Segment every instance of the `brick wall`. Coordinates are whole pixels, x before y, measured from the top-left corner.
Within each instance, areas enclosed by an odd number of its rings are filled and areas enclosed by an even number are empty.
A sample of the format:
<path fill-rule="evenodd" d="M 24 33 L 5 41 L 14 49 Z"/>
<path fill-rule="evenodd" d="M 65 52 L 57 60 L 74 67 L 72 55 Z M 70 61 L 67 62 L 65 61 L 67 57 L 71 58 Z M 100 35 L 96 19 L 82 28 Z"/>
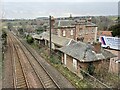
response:
<path fill-rule="evenodd" d="M 90 62 L 84 63 L 86 62 L 79 62 L 81 61 L 77 60 L 77 70 L 75 70 L 75 68 L 73 66 L 73 58 L 71 56 L 67 55 L 66 56 L 66 67 L 71 71 L 75 73 L 79 76 L 82 77 L 80 71 L 81 69 L 86 71 L 88 67 L 89 63 Z M 109 64 L 109 60 L 101 60 L 93 62 L 93 64 L 95 67 L 95 73 L 102 73 L 104 70 L 104 72 L 108 72 Z M 64 62 L 64 58 L 62 58 L 62 62 Z M 64 56 L 63 54 L 62 56 Z"/>
<path fill-rule="evenodd" d="M 52 29 L 53 34 L 55 34 L 59 36 L 63 36 L 63 31 L 65 31 L 65 36 L 64 37 L 70 38 L 75 40 L 79 40 L 80 38 L 84 37 L 84 42 L 91 42 L 95 41 L 95 34 L 98 34 L 96 33 L 95 33 L 96 27 L 92 26 L 87 26 L 80 24 L 76 24 L 75 27 L 60 27 L 59 29 L 57 28 Z M 73 30 L 73 35 L 71 35 L 71 30 Z"/>
<path fill-rule="evenodd" d="M 116 63 L 114 58 L 110 59 L 109 72 L 111 73 L 120 74 L 120 63 Z"/>
<path fill-rule="evenodd" d="M 73 58 L 68 55 L 67 54 L 66 60 L 67 58 L 66 63 L 67 68 L 71 69 L 70 70 L 74 72 L 73 63 Z"/>
<path fill-rule="evenodd" d="M 100 61 L 93 62 L 93 64 L 95 68 L 95 73 L 98 73 L 100 70 L 102 66 L 102 62 L 103 63 L 100 59 Z M 78 62 L 78 67 L 79 65 L 78 69 L 80 73 L 80 69 L 87 70 L 89 63 L 85 63 L 84 61 L 84 63 L 80 62 Z"/>

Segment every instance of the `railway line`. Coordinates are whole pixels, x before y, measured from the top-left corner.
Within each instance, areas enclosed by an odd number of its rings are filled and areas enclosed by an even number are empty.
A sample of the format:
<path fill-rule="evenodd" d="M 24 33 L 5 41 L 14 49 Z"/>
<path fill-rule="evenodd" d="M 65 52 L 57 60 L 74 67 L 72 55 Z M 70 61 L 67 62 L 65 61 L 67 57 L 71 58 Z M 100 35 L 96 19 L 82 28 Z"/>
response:
<path fill-rule="evenodd" d="M 29 73 L 31 72 L 34 76 L 32 76 L 37 78 L 33 81 L 37 81 L 36 83 L 38 84 L 39 82 L 39 88 L 55 88 L 60 89 L 59 85 L 57 84 L 47 71 L 37 60 L 37 58 L 22 44 L 14 35 L 10 33 L 9 36 L 13 44 L 12 45 L 13 50 L 14 64 L 13 64 L 15 68 L 14 69 L 14 74 L 13 74 L 15 78 L 14 79 L 14 87 L 17 88 L 30 88 L 34 87 L 31 82 L 30 80 L 32 78 L 28 76 L 30 75 L 26 73 L 30 72 Z M 27 72 L 26 68 L 27 66 L 32 69 L 32 73 L 30 69 Z"/>
<path fill-rule="evenodd" d="M 16 46 L 12 43 L 11 45 L 12 49 L 11 54 L 12 52 L 13 62 L 12 60 L 13 64 L 13 68 L 14 66 L 13 71 L 13 78 L 14 76 L 13 80 L 13 84 L 14 88 L 29 88 L 28 82 L 26 77 L 25 72 L 21 63 L 20 60 L 19 54 L 18 54 Z M 9 36 L 11 42 L 13 42 L 12 38 Z"/>

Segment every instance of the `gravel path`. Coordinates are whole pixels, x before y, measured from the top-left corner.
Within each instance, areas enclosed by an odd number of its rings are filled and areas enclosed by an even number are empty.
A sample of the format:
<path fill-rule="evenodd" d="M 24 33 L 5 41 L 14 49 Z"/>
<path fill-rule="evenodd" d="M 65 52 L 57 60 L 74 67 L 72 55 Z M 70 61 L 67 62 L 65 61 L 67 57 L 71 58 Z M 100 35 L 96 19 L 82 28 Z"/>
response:
<path fill-rule="evenodd" d="M 3 68 L 3 77 L 2 88 L 13 88 L 13 74 L 12 65 L 12 61 L 10 49 L 11 49 L 10 44 L 10 42 L 8 42 L 8 47 L 6 48 L 8 48 L 4 55 Z"/>

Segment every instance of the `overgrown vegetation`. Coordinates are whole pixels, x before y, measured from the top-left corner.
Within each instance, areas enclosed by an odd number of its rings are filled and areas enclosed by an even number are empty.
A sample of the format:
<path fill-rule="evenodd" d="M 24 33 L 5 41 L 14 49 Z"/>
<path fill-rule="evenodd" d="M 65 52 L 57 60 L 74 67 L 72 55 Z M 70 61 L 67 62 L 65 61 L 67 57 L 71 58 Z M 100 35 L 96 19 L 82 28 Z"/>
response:
<path fill-rule="evenodd" d="M 7 34 L 3 29 L 2 32 L 2 37 L 1 35 L 3 44 L 4 45 L 8 44 L 7 43 Z"/>
<path fill-rule="evenodd" d="M 23 35 L 24 33 L 24 32 L 23 28 L 18 28 L 18 30 L 19 34 Z"/>
<path fill-rule="evenodd" d="M 4 31 L 2 31 L 2 38 L 5 39 L 6 39 L 7 35 L 8 34 Z"/>
<path fill-rule="evenodd" d="M 88 65 L 87 72 L 91 75 L 95 74 L 94 73 L 95 68 L 93 64 L 94 63 L 89 63 Z"/>
<path fill-rule="evenodd" d="M 39 34 L 43 32 L 44 30 L 44 28 L 42 27 L 38 27 L 36 30 L 37 34 Z"/>
<path fill-rule="evenodd" d="M 34 39 L 29 35 L 26 36 L 27 43 L 32 44 L 34 41 Z"/>
<path fill-rule="evenodd" d="M 49 56 L 51 57 L 49 58 L 51 63 L 56 64 L 60 64 L 61 62 L 59 58 L 58 60 L 58 57 L 53 54 L 54 55 Z"/>
<path fill-rule="evenodd" d="M 120 37 L 120 24 L 116 24 L 116 25 L 110 27 L 109 30 L 112 31 L 112 36 L 116 37 L 114 36 L 116 36 Z"/>

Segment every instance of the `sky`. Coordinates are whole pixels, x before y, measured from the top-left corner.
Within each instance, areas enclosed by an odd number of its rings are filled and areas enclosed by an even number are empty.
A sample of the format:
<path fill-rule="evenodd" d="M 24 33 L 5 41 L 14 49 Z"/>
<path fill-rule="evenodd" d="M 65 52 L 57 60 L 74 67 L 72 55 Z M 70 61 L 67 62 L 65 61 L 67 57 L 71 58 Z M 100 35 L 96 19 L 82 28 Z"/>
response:
<path fill-rule="evenodd" d="M 4 0 L 4 2 L 0 0 L 3 3 L 1 4 L 0 2 L 0 8 L 2 5 L 2 9 L 1 11 L 0 9 L 0 13 L 2 12 L 2 14 L 1 14 L 3 18 L 15 19 L 28 18 L 46 17 L 48 17 L 50 15 L 52 15 L 56 17 L 69 17 L 70 14 L 72 14 L 72 16 L 87 16 L 85 15 L 93 16 L 112 15 L 118 15 L 118 0 L 89 0 L 85 0 L 82 2 L 83 0 Z M 76 2 L 73 2 L 74 1 Z M 88 1 L 90 2 L 87 2 Z"/>
<path fill-rule="evenodd" d="M 3 0 L 1 1 L 8 2 L 119 2 L 119 0 Z"/>

